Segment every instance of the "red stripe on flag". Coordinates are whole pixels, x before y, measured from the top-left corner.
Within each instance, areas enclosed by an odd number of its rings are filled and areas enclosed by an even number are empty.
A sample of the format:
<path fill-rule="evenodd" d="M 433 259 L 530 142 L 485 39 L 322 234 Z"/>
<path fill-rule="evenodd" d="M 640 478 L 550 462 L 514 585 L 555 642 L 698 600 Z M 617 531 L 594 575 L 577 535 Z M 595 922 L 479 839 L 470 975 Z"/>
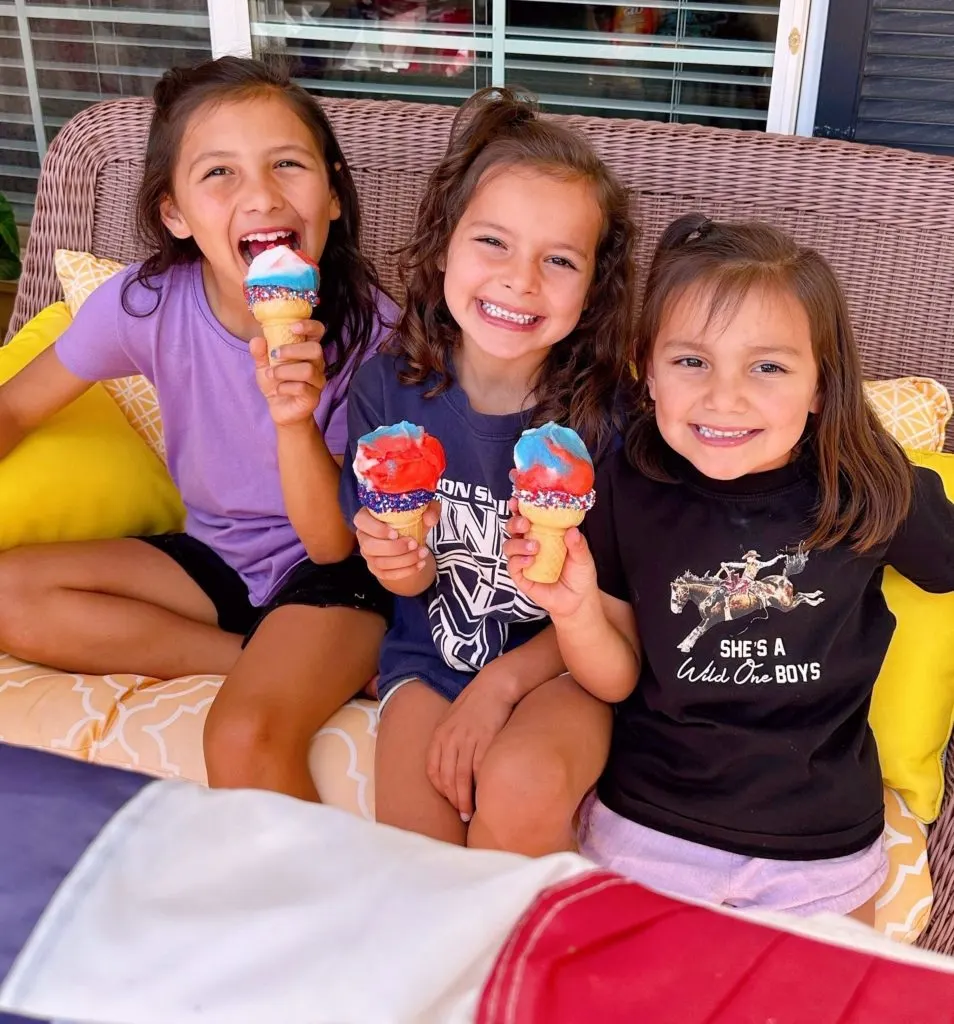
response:
<path fill-rule="evenodd" d="M 481 997 L 475 1024 L 865 1024 L 952 1024 L 954 1020 L 954 975 L 812 940 L 657 894 L 609 873 L 597 870 L 545 890 L 520 920 L 500 952 Z"/>

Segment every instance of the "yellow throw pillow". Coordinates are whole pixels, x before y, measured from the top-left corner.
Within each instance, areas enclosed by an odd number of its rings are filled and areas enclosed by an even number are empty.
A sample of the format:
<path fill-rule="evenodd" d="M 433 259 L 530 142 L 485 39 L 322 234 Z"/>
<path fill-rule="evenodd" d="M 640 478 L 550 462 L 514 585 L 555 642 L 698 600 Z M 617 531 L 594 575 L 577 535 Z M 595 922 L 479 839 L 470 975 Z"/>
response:
<path fill-rule="evenodd" d="M 889 567 L 884 574 L 884 593 L 888 605 L 898 622 L 873 694 L 869 720 L 877 740 L 884 784 L 898 791 L 913 814 L 926 823 L 936 820 L 943 796 L 943 759 L 954 724 L 954 594 L 927 594 Z M 948 497 L 954 501 L 954 454 L 907 452 L 914 463 L 932 469 L 941 476 Z"/>
<path fill-rule="evenodd" d="M 117 404 L 132 427 L 164 462 L 166 455 L 158 399 L 153 385 L 140 374 L 103 382 L 103 386 Z M 54 267 L 71 314 L 75 316 L 82 304 L 97 287 L 124 268 L 123 264 L 84 252 L 59 249 L 54 252 Z"/>
<path fill-rule="evenodd" d="M 124 268 L 124 264 L 113 260 L 96 257 L 86 252 L 58 249 L 54 253 L 54 268 L 64 293 L 65 301 L 70 313 L 74 317 L 83 303 L 95 289 Z"/>
<path fill-rule="evenodd" d="M 922 451 L 941 452 L 944 446 L 946 426 L 952 415 L 952 401 L 947 389 L 935 379 L 918 377 L 905 377 L 892 380 L 866 381 L 864 385 L 868 401 L 887 430 L 906 448 Z"/>
<path fill-rule="evenodd" d="M 183 528 L 184 507 L 163 463 L 141 441 L 103 388 L 96 384 L 80 398 L 41 425 L 0 462 L 0 550 L 29 543 L 71 540 L 86 540 L 168 532 Z M 46 308 L 20 330 L 0 352 L 0 383 L 7 381 L 50 344 L 68 327 L 72 319 L 64 302 Z"/>

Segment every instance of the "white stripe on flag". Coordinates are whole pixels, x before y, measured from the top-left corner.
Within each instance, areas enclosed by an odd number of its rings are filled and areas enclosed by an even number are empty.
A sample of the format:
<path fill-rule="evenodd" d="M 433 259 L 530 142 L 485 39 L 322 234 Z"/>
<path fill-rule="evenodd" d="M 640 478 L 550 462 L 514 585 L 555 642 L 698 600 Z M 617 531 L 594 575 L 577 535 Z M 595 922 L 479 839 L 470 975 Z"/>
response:
<path fill-rule="evenodd" d="M 470 1020 L 494 958 L 517 919 L 543 888 L 593 867 L 582 858 L 568 853 L 537 860 L 499 853 L 470 851 L 363 821 L 344 812 L 264 792 L 206 790 L 190 784 L 161 782 L 149 786 L 113 819 L 64 883 L 0 992 L 3 1004 L 24 1013 L 108 1024 L 260 1024 L 265 1021 L 299 1024 L 362 1022 L 461 1022 Z"/>

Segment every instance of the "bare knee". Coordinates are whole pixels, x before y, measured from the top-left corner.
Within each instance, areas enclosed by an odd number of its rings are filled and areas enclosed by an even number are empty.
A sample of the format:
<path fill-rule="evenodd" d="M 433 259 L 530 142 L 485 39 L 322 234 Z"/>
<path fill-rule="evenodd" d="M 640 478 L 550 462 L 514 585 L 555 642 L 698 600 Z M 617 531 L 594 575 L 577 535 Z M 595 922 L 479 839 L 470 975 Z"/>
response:
<path fill-rule="evenodd" d="M 573 821 L 582 794 L 576 793 L 570 768 L 557 751 L 553 750 L 505 744 L 489 751 L 477 779 L 476 806 L 481 828 L 492 836 L 494 847 L 534 856 L 573 848 Z"/>
<path fill-rule="evenodd" d="M 204 729 L 203 742 L 209 785 L 216 787 L 234 788 L 249 787 L 258 788 L 261 778 L 271 775 L 276 766 L 293 758 L 307 759 L 309 737 L 299 736 L 288 726 L 287 716 L 278 714 L 277 710 L 251 702 L 223 702 L 220 707 L 218 698 L 210 710 Z"/>
<path fill-rule="evenodd" d="M 42 648 L 42 642 L 46 632 L 42 614 L 43 592 L 33 568 L 34 562 L 29 549 L 16 549 L 0 554 L 0 647 L 6 652 L 31 661 Z"/>

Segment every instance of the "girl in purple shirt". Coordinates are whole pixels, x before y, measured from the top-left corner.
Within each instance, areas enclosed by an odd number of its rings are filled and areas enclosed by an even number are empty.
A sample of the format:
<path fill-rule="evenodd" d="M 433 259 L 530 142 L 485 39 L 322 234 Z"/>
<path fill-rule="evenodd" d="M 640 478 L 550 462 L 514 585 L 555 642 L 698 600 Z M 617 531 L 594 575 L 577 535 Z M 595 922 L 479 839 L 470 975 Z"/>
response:
<path fill-rule="evenodd" d="M 306 758 L 313 733 L 374 674 L 389 599 L 354 551 L 354 538 L 337 505 L 339 469 L 346 444 L 346 397 L 353 369 L 375 351 L 397 309 L 377 288 L 375 272 L 359 253 L 358 199 L 351 175 L 325 114 L 306 92 L 256 61 L 229 57 L 166 73 L 157 86 L 137 219 L 154 255 L 99 287 L 58 342 L 0 390 L 0 456 L 11 450 L 29 431 L 99 380 L 143 373 L 157 388 L 171 473 L 188 509 L 185 534 L 52 545 L 15 550 L 0 556 L 0 592 L 18 595 L 0 606 L 0 647 L 21 658 L 87 673 L 127 672 L 165 678 L 204 671 L 228 676 L 205 723 L 205 756 L 211 785 L 266 788 L 316 800 Z M 280 353 L 281 362 L 270 369 L 266 344 L 242 294 L 247 265 L 257 252 L 276 242 L 298 248 L 321 266 L 319 316 L 296 326 L 304 340 Z"/>

